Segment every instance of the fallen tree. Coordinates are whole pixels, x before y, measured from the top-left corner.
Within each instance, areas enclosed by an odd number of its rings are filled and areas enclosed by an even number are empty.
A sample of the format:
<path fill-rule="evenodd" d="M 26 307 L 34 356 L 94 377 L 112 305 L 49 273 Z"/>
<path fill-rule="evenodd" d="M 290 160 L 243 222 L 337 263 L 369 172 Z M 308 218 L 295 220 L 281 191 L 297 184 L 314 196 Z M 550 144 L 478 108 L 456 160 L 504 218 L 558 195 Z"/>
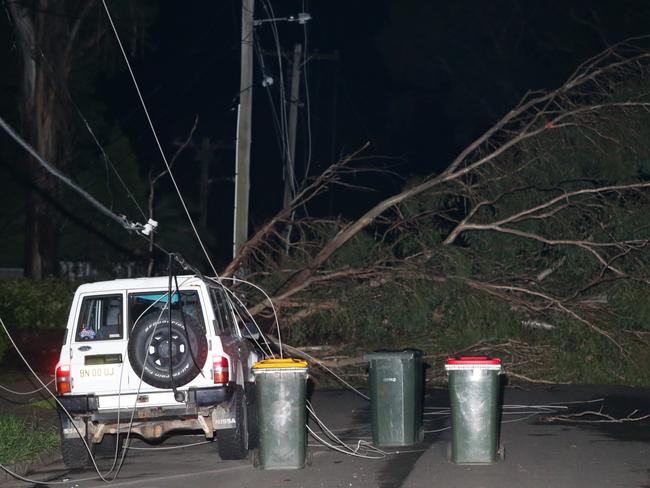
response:
<path fill-rule="evenodd" d="M 246 268 L 251 279 L 264 284 L 283 313 L 288 330 L 310 321 L 317 314 L 327 314 L 333 320 L 344 309 L 368 310 L 365 301 L 383 308 L 402 293 L 407 301 L 422 295 L 427 315 L 417 316 L 420 333 L 444 321 L 452 307 L 459 310 L 474 300 L 497 300 L 500 314 L 522 326 L 543 323 L 547 330 L 577 324 L 604 338 L 624 354 L 626 349 L 618 332 L 623 329 L 637 330 L 648 326 L 639 317 L 650 314 L 644 306 L 641 314 L 620 315 L 627 305 L 647 293 L 650 264 L 646 248 L 650 240 L 650 152 L 647 144 L 650 100 L 647 95 L 649 54 L 637 40 L 623 42 L 584 62 L 557 90 L 529 92 L 517 105 L 463 151 L 442 171 L 407 185 L 402 191 L 380 202 L 354 220 L 308 218 L 298 211 L 333 185 L 345 185 L 347 175 L 361 171 L 356 153 L 331 166 L 251 238 L 225 271 L 229 275 Z M 455 289 L 455 303 L 434 303 L 444 289 Z M 269 303 L 262 301 L 251 309 L 262 315 Z M 341 332 L 341 340 L 355 337 Z M 421 287 L 438 289 L 430 294 Z M 374 316 L 378 326 L 384 320 Z"/>

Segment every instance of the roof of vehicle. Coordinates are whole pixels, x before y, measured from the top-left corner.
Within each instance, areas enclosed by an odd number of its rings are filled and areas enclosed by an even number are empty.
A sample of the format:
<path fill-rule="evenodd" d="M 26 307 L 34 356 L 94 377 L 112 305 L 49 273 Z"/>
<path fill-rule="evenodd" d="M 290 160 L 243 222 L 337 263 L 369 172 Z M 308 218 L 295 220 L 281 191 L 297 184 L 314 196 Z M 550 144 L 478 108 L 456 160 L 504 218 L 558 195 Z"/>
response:
<path fill-rule="evenodd" d="M 169 276 L 161 276 L 159 277 L 147 277 L 127 279 L 120 279 L 96 282 L 83 284 L 77 289 L 77 293 L 100 292 L 123 290 L 152 289 L 152 288 L 167 289 L 169 285 Z M 177 278 L 179 287 L 183 288 L 194 285 L 195 286 L 202 282 L 201 278 L 194 275 L 178 275 Z M 171 285 L 175 287 L 174 280 Z"/>

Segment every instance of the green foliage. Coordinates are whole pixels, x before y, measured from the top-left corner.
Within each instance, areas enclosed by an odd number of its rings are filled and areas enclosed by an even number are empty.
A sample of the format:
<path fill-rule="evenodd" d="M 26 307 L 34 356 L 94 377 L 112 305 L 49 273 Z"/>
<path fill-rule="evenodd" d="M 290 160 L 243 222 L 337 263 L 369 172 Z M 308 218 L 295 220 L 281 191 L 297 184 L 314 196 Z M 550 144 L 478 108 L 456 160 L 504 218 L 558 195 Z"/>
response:
<path fill-rule="evenodd" d="M 33 328 L 64 328 L 66 324 L 70 306 L 77 284 L 66 280 L 49 279 L 45 280 L 32 280 L 24 278 L 0 279 L 0 315 L 5 325 L 10 331 L 18 329 Z M 10 347 L 10 343 L 2 330 L 0 336 L 0 363 Z"/>
<path fill-rule="evenodd" d="M 78 284 L 69 281 L 52 279 L 40 280 L 32 280 L 24 278 L 12 278 L 10 279 L 0 279 L 0 315 L 8 328 L 59 328 L 65 326 L 72 298 Z"/>
<path fill-rule="evenodd" d="M 638 286 L 633 283 L 622 281 L 613 285 L 606 291 L 609 302 L 616 315 L 615 319 L 618 326 L 621 330 L 644 331 L 650 331 L 650 302 L 647 289 Z"/>
<path fill-rule="evenodd" d="M 341 305 L 330 310 L 316 314 L 298 324 L 293 325 L 286 333 L 289 340 L 297 344 L 305 344 L 315 340 L 327 343 L 344 343 L 365 348 L 398 347 L 430 342 L 431 337 L 441 335 L 450 347 L 461 337 L 469 340 L 501 335 L 516 327 L 515 315 L 508 312 L 506 304 L 480 294 L 472 293 L 450 280 L 444 283 L 433 283 L 428 281 L 384 282 L 372 281 L 369 286 L 331 288 L 329 297 Z"/>
<path fill-rule="evenodd" d="M 360 232 L 351 239 L 328 260 L 328 265 L 336 268 L 343 267 L 361 267 L 376 260 L 380 246 L 371 235 L 365 232 Z"/>
<path fill-rule="evenodd" d="M 59 442 L 59 438 L 57 430 L 53 427 L 45 428 L 35 419 L 29 420 L 22 419 L 13 415 L 2 414 L 0 417 L 0 438 L 2 441 L 0 444 L 0 463 L 6 465 L 29 459 L 41 451 L 57 446 Z"/>

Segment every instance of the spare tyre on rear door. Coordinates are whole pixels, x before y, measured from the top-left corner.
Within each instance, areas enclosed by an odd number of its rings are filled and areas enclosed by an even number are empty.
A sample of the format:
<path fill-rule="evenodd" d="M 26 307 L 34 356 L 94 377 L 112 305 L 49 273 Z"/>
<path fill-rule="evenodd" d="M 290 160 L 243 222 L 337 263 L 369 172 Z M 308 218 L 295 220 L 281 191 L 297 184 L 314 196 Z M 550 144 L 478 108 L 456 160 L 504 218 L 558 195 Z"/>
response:
<path fill-rule="evenodd" d="M 169 388 L 182 386 L 190 382 L 198 375 L 205 364 L 207 358 L 208 346 L 205 332 L 201 324 L 191 317 L 175 311 L 171 315 L 171 327 L 169 313 L 153 313 L 140 319 L 131 330 L 128 346 L 128 354 L 131 365 L 136 374 L 141 377 L 145 383 L 158 388 Z"/>

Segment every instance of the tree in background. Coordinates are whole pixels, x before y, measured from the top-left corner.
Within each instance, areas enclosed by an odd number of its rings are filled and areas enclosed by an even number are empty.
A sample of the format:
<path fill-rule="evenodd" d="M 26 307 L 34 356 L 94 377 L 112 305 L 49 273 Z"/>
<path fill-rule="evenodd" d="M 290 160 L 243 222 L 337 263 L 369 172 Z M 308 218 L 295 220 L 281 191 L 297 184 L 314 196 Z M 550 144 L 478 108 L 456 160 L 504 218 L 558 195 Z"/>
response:
<path fill-rule="evenodd" d="M 7 4 L 15 29 L 22 65 L 22 86 L 20 100 L 20 114 L 23 133 L 39 154 L 66 172 L 74 159 L 80 157 L 75 147 L 80 124 L 76 120 L 70 94 L 74 85 L 93 85 L 97 65 L 110 66 L 110 59 L 104 47 L 110 33 L 101 2 L 68 0 L 64 1 L 37 0 L 33 2 L 12 1 Z M 28 190 L 26 202 L 24 272 L 27 277 L 39 278 L 59 274 L 59 247 L 62 225 L 62 215 L 47 200 L 61 201 L 62 189 L 55 179 L 46 173 L 32 158 L 26 158 L 27 176 L 33 187 Z M 133 49 L 141 42 L 143 30 L 151 14 L 146 5 L 120 4 L 120 14 L 129 19 Z M 104 137 L 115 136 L 110 133 Z M 85 158 L 92 159 L 88 153 Z"/>

